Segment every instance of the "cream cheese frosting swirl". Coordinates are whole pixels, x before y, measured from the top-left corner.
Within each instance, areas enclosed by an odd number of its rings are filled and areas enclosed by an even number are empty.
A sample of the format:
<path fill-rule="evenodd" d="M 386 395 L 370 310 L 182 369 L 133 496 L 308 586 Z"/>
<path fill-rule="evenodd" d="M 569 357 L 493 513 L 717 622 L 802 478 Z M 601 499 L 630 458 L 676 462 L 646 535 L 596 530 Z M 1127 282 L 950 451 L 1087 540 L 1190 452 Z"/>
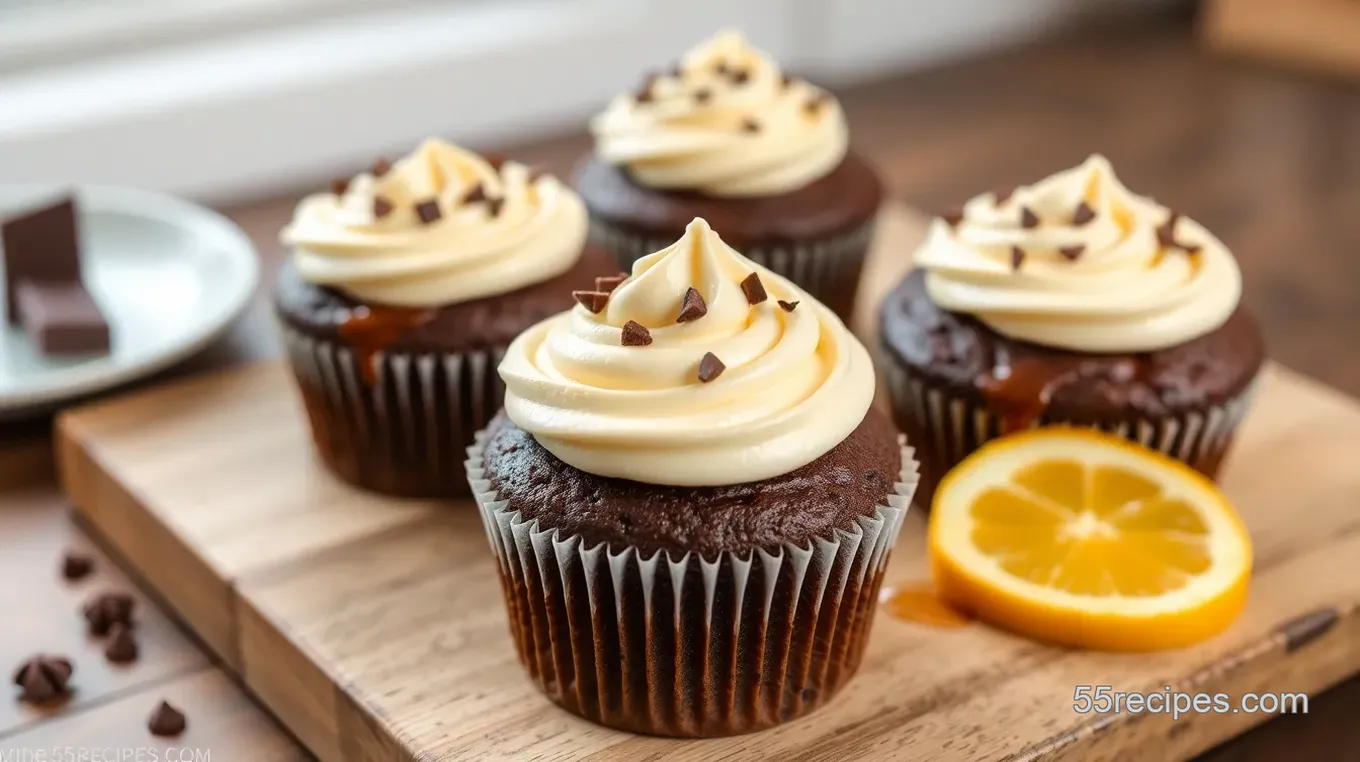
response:
<path fill-rule="evenodd" d="M 864 419 L 874 395 L 874 372 L 866 350 L 833 313 L 786 280 L 753 263 L 726 245 L 704 220 L 696 218 L 676 244 L 640 259 L 597 314 L 582 305 L 537 324 L 513 341 L 499 369 L 507 388 L 505 406 L 509 418 L 560 459 L 584 472 L 660 485 L 711 486 L 755 482 L 793 471 L 838 446 Z M 694 287 L 707 306 L 703 316 L 679 323 L 687 289 Z M 650 344 L 623 346 L 630 320 L 648 330 Z M 725 367 L 716 378 L 700 381 L 702 359 L 711 352 Z M 750 299 L 741 283 L 755 272 L 769 297 Z M 791 311 L 778 302 L 798 303 Z"/>
<path fill-rule="evenodd" d="M 785 77 L 770 56 L 751 47 L 740 33 L 726 30 L 685 54 L 677 70 L 649 78 L 638 93 L 618 96 L 591 124 L 598 156 L 608 163 L 625 166 L 633 180 L 657 189 L 695 190 L 718 197 L 769 196 L 795 191 L 829 174 L 842 162 L 848 150 L 848 131 L 841 105 L 826 92 L 802 80 Z"/>
<path fill-rule="evenodd" d="M 551 175 L 536 176 L 524 165 L 507 161 L 497 169 L 480 156 L 438 140 L 430 140 L 389 168 L 358 175 L 337 193 L 317 194 L 302 200 L 282 239 L 294 249 L 294 262 L 299 275 L 312 283 L 334 287 L 363 302 L 402 307 L 435 307 L 508 292 L 556 277 L 572 268 L 579 258 L 587 235 L 587 215 L 580 197 Z"/>
<path fill-rule="evenodd" d="M 1227 248 L 1201 225 L 1123 187 L 1106 158 L 1094 154 L 1083 164 L 1007 194 L 985 193 L 966 202 L 959 219 L 933 221 L 926 240 L 915 254 L 915 264 L 927 271 L 926 284 L 930 298 L 947 311 L 972 314 L 1003 335 L 1052 347 L 1085 352 L 1144 352 L 1175 346 L 1215 330 L 1233 314 L 1241 294 L 1241 272 Z"/>

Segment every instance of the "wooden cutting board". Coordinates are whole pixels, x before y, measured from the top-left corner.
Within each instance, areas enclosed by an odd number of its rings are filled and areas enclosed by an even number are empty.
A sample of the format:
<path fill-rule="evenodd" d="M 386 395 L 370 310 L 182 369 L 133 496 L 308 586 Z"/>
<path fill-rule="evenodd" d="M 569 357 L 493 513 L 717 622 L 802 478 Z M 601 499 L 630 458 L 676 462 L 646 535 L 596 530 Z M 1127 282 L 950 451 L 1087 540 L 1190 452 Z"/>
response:
<path fill-rule="evenodd" d="M 638 736 L 597 727 L 560 710 L 537 693 L 515 659 L 487 539 L 472 506 L 390 501 L 348 489 L 331 479 L 312 458 L 302 416 L 283 366 L 264 364 L 151 389 L 72 411 L 60 420 L 59 457 L 64 483 L 74 503 L 256 695 L 324 762 L 380 762 L 476 759 L 709 760 L 734 758 L 1016 760 L 1165 760 L 1190 756 L 1267 719 L 1267 715 L 1236 713 L 1185 716 L 1076 713 L 1073 693 L 1079 684 L 1122 691 L 1252 692 L 1316 692 L 1360 670 L 1360 561 L 1360 404 L 1284 369 L 1272 367 L 1223 480 L 1252 532 L 1258 558 L 1249 607 L 1226 635 L 1188 650 L 1146 655 L 1108 655 L 1047 647 L 976 623 L 947 627 L 918 625 L 880 613 L 860 673 L 828 707 L 773 731 L 728 739 L 681 741 Z M 866 302 L 876 302 L 901 275 L 923 228 L 919 214 L 889 207 L 866 279 Z M 922 514 L 910 514 L 888 571 L 888 585 L 897 588 L 926 581 Z M 863 332 L 873 321 L 871 303 L 856 322 Z"/>

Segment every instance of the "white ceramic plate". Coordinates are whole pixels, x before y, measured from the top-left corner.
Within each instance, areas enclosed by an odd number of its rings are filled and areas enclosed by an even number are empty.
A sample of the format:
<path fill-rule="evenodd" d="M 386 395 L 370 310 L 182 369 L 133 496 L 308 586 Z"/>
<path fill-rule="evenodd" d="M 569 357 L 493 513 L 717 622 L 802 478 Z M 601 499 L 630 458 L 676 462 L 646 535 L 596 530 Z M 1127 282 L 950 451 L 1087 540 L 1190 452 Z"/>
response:
<path fill-rule="evenodd" d="M 41 356 L 21 328 L 8 326 L 0 312 L 0 419 L 49 409 L 64 400 L 96 392 L 156 372 L 190 356 L 216 338 L 248 305 L 259 276 L 259 262 L 253 246 L 243 231 L 222 216 L 185 201 L 153 193 L 114 187 L 87 186 L 76 189 L 81 236 L 84 282 L 111 325 L 112 352 L 100 356 L 54 359 Z M 62 194 L 62 187 L 0 185 L 0 217 L 52 200 Z"/>

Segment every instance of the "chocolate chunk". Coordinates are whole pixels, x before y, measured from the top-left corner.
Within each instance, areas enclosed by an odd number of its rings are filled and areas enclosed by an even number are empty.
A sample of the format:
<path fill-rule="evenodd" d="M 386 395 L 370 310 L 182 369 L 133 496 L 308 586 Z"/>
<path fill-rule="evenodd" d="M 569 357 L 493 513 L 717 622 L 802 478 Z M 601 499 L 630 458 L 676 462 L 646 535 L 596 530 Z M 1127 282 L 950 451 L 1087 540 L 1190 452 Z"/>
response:
<path fill-rule="evenodd" d="M 687 323 L 703 317 L 707 312 L 706 302 L 696 288 L 690 286 L 685 293 L 682 302 L 682 306 L 676 321 L 678 323 Z"/>
<path fill-rule="evenodd" d="M 135 602 L 131 595 L 121 593 L 102 593 L 90 600 L 84 607 L 84 615 L 87 621 L 90 634 L 101 637 L 108 634 L 115 623 L 132 627 Z"/>
<path fill-rule="evenodd" d="M 180 735 L 187 728 L 187 721 L 185 715 L 167 702 L 163 700 L 150 717 L 148 723 L 148 730 L 152 735 L 160 737 L 171 737 Z"/>
<path fill-rule="evenodd" d="M 945 211 L 941 215 L 942 219 L 952 228 L 956 228 L 963 220 L 965 215 L 962 207 L 955 207 Z"/>
<path fill-rule="evenodd" d="M 384 197 L 379 195 L 374 197 L 372 210 L 373 216 L 377 219 L 382 219 L 391 213 L 394 209 L 393 204 Z"/>
<path fill-rule="evenodd" d="M 749 304 L 754 305 L 758 304 L 767 300 L 768 296 L 763 284 L 760 279 L 758 273 L 752 272 L 740 284 Z"/>
<path fill-rule="evenodd" d="M 69 680 L 73 673 L 73 667 L 70 661 L 63 657 L 40 654 L 28 659 L 19 666 L 13 676 L 13 683 L 23 689 L 19 699 L 33 703 L 45 703 L 63 699 L 70 694 Z"/>
<path fill-rule="evenodd" d="M 621 272 L 614 276 L 595 277 L 595 291 L 610 293 L 629 277 L 628 273 Z"/>
<path fill-rule="evenodd" d="M 110 639 L 104 653 L 108 661 L 115 664 L 125 664 L 137 660 L 139 653 L 139 648 L 131 628 L 121 624 L 115 624 L 110 632 Z"/>
<path fill-rule="evenodd" d="M 755 134 L 760 132 L 761 128 L 760 122 L 753 118 L 746 118 L 741 124 L 741 131 L 748 134 Z"/>
<path fill-rule="evenodd" d="M 604 310 L 609 298 L 609 293 L 602 291 L 591 291 L 577 290 L 571 292 L 574 299 L 580 304 L 593 313 L 598 314 Z"/>
<path fill-rule="evenodd" d="M 621 340 L 622 346 L 643 346 L 650 345 L 653 340 L 648 329 L 639 323 L 629 320 L 622 326 Z"/>
<path fill-rule="evenodd" d="M 729 79 L 734 86 L 741 86 L 747 84 L 750 80 L 751 76 L 750 71 L 746 69 L 735 69 L 729 75 Z"/>
<path fill-rule="evenodd" d="M 711 90 L 707 88 L 700 88 L 693 92 L 692 96 L 697 104 L 706 104 L 710 102 L 713 96 L 713 94 Z"/>
<path fill-rule="evenodd" d="M 69 581 L 78 581 L 90 575 L 94 568 L 94 560 L 90 555 L 69 549 L 63 558 L 61 571 L 63 578 Z"/>
<path fill-rule="evenodd" d="M 1081 256 L 1085 249 L 1085 245 L 1080 244 L 1076 245 L 1059 248 L 1059 252 L 1069 261 L 1075 261 Z"/>
<path fill-rule="evenodd" d="M 1021 226 L 1026 229 L 1036 228 L 1040 223 L 1040 219 L 1028 206 L 1022 207 L 1021 216 Z"/>
<path fill-rule="evenodd" d="M 1072 219 L 1072 224 L 1076 226 L 1082 226 L 1093 220 L 1096 216 L 1094 209 L 1083 200 L 1077 206 L 1074 211 Z"/>
<path fill-rule="evenodd" d="M 19 283 L 16 292 L 20 317 L 28 334 L 43 354 L 54 356 L 86 354 L 107 352 L 110 347 L 110 330 L 96 303 L 79 282 L 61 284 L 24 281 Z"/>
<path fill-rule="evenodd" d="M 373 164 L 370 171 L 373 176 L 380 178 L 387 174 L 392 169 L 392 163 L 385 158 L 380 157 Z"/>
<path fill-rule="evenodd" d="M 639 104 L 651 103 L 654 100 L 653 89 L 655 83 L 659 75 L 652 73 L 645 78 L 643 83 L 635 93 L 634 98 L 635 102 Z"/>
<path fill-rule="evenodd" d="M 415 210 L 421 222 L 428 225 L 438 221 L 442 215 L 437 199 L 431 198 L 416 205 Z"/>
<path fill-rule="evenodd" d="M 339 178 L 332 181 L 331 186 L 331 192 L 337 196 L 343 196 L 347 191 L 351 181 L 347 178 Z"/>
<path fill-rule="evenodd" d="M 700 382 L 707 383 L 717 378 L 722 374 L 726 367 L 712 352 L 708 352 L 702 358 L 699 364 L 698 373 L 698 378 Z"/>
<path fill-rule="evenodd" d="M 792 301 L 778 300 L 778 305 L 787 312 L 793 312 L 799 304 L 799 301 Z"/>
<path fill-rule="evenodd" d="M 499 197 L 486 200 L 489 217 L 495 218 L 499 216 L 503 208 L 505 202 L 504 197 Z"/>
<path fill-rule="evenodd" d="M 481 183 L 478 183 L 464 196 L 461 203 L 467 205 L 482 202 L 487 200 L 487 196 L 485 192 L 484 187 Z"/>
<path fill-rule="evenodd" d="M 999 206 L 1005 204 L 1013 194 L 1015 190 L 1015 187 L 1011 187 L 993 191 L 994 201 L 995 205 Z"/>
<path fill-rule="evenodd" d="M 1018 246 L 1013 246 L 1011 252 L 1011 263 L 1014 271 L 1018 271 L 1022 265 L 1026 255 L 1022 248 Z"/>

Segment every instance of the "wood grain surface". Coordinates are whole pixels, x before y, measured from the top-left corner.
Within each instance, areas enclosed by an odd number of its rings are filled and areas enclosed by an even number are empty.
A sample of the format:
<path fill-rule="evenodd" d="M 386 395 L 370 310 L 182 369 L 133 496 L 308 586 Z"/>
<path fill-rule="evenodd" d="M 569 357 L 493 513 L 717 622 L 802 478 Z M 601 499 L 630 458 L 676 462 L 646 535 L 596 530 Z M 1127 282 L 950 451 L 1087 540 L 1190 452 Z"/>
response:
<path fill-rule="evenodd" d="M 100 403 L 62 417 L 61 468 L 72 500 L 304 743 L 327 762 L 500 759 L 923 758 L 971 760 L 1161 760 L 1189 757 L 1267 718 L 1262 715 L 1201 715 L 1174 722 L 1164 716 L 1078 715 L 1072 709 L 1073 687 L 1082 684 L 1141 691 L 1318 691 L 1360 670 L 1360 577 L 1333 573 L 1360 553 L 1360 520 L 1352 515 L 1360 479 L 1350 460 L 1360 444 L 1360 404 L 1279 367 L 1271 370 L 1223 481 L 1251 529 L 1258 559 L 1250 605 L 1226 635 L 1191 649 L 1150 655 L 1122 656 L 1050 648 L 979 624 L 940 630 L 879 616 L 860 674 L 828 707 L 771 733 L 695 742 L 647 738 L 597 727 L 563 712 L 538 695 L 514 659 L 492 561 L 479 521 L 468 504 L 399 503 L 350 491 L 331 480 L 312 459 L 285 369 L 265 364 Z M 865 277 L 871 294 L 899 278 L 921 227 L 917 214 L 892 206 Z M 888 572 L 888 586 L 925 580 L 922 516 L 910 515 Z"/>

